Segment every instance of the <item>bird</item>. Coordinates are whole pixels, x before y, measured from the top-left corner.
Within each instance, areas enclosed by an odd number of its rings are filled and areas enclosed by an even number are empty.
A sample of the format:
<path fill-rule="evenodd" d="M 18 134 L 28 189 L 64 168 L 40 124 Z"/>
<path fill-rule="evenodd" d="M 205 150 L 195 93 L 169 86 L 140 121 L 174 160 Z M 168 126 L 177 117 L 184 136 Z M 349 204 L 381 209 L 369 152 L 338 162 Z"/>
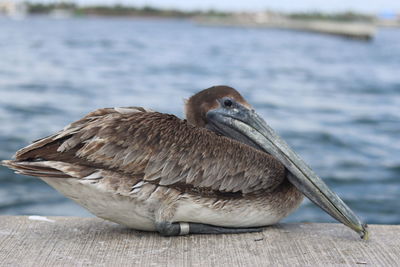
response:
<path fill-rule="evenodd" d="M 305 195 L 333 217 L 355 231 L 364 239 L 368 238 L 368 228 L 353 212 L 311 169 L 261 117 L 236 89 L 222 84 L 205 89 L 193 95 L 185 103 L 185 119 L 141 107 L 101 108 L 66 126 L 63 130 L 34 142 L 16 152 L 15 159 L 2 161 L 2 164 L 21 174 L 38 177 L 65 196 L 73 200 L 98 217 L 138 230 L 155 231 L 164 236 L 174 236 L 192 234 L 221 234 L 259 232 L 266 226 L 275 224 L 299 207 Z"/>

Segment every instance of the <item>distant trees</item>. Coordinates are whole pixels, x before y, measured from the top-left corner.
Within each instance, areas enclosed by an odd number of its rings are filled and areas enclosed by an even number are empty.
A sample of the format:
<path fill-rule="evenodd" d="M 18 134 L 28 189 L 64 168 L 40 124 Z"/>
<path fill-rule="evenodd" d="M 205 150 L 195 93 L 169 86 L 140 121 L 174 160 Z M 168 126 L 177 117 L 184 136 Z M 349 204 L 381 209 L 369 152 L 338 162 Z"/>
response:
<path fill-rule="evenodd" d="M 56 9 L 60 9 L 73 11 L 77 9 L 77 8 L 76 4 L 67 2 L 55 3 L 36 3 L 26 2 L 27 10 L 28 13 L 33 14 L 47 14 Z"/>
<path fill-rule="evenodd" d="M 26 2 L 27 10 L 29 14 L 48 14 L 55 10 L 65 10 L 76 15 L 88 15 L 111 16 L 147 16 L 170 17 L 176 17 L 181 18 L 198 16 L 198 15 L 218 17 L 230 15 L 231 13 L 217 11 L 213 10 L 203 11 L 184 11 L 176 9 L 164 9 L 151 6 L 138 7 L 132 6 L 127 6 L 118 4 L 110 6 L 99 5 L 87 6 L 79 6 L 70 2 L 46 3 Z M 374 20 L 375 16 L 352 12 L 334 13 L 308 12 L 295 13 L 287 14 L 287 17 L 294 19 L 309 20 L 323 20 L 346 21 L 365 21 L 370 22 Z"/>
<path fill-rule="evenodd" d="M 172 17 L 190 17 L 198 15 L 223 15 L 227 13 L 212 10 L 206 11 L 184 11 L 176 9 L 163 9 L 150 6 L 138 7 L 122 5 L 118 4 L 110 6 L 99 5 L 87 6 L 79 6 L 73 3 L 68 2 L 52 3 L 40 3 L 26 2 L 27 10 L 29 14 L 48 14 L 55 10 L 66 10 L 76 15 L 88 15 L 111 16 L 149 16 Z"/>

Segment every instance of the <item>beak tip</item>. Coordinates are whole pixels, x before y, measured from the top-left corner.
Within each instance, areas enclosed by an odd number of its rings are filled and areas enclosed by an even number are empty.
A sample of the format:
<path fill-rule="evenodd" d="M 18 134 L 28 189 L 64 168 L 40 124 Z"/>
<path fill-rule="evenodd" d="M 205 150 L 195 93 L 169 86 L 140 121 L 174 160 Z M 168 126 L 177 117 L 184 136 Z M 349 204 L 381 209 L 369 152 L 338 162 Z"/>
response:
<path fill-rule="evenodd" d="M 361 229 L 360 235 L 361 239 L 366 240 L 370 239 L 369 238 L 368 224 L 367 226 L 367 224 L 363 224 L 362 227 L 362 231 Z"/>

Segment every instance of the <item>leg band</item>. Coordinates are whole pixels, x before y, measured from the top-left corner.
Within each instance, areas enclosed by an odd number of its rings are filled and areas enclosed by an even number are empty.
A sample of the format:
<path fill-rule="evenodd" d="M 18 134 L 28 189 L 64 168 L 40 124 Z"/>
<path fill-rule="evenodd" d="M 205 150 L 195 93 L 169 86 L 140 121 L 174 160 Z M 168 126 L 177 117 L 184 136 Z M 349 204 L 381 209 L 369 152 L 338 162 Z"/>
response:
<path fill-rule="evenodd" d="M 180 227 L 180 234 L 178 235 L 185 235 L 189 234 L 190 230 L 190 228 L 189 223 L 185 222 L 181 222 L 179 223 Z"/>

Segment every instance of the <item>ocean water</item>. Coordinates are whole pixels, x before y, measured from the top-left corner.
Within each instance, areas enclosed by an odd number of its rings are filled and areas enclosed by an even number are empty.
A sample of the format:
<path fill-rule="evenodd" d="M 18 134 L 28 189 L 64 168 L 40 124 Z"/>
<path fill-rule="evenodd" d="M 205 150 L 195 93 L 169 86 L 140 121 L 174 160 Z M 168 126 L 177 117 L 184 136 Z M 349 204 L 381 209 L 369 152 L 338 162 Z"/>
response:
<path fill-rule="evenodd" d="M 0 17 L 0 159 L 10 159 L 16 150 L 41 137 L 49 135 L 92 110 L 102 107 L 125 106 L 142 106 L 183 117 L 183 100 L 196 92 L 213 85 L 226 84 L 237 88 L 256 109 L 342 198 L 352 209 L 369 223 L 400 224 L 400 29 L 381 29 L 372 42 L 362 42 L 315 34 L 268 29 L 224 28 L 199 27 L 187 20 L 101 18 L 56 20 L 43 17 L 36 17 L 17 21 Z M 0 170 L 0 214 L 23 214 L 91 216 L 87 211 L 65 198 L 43 182 L 35 178 L 17 175 L 1 165 Z M 305 201 L 299 210 L 284 220 L 289 222 L 300 221 L 325 222 L 333 220 L 311 202 Z"/>

